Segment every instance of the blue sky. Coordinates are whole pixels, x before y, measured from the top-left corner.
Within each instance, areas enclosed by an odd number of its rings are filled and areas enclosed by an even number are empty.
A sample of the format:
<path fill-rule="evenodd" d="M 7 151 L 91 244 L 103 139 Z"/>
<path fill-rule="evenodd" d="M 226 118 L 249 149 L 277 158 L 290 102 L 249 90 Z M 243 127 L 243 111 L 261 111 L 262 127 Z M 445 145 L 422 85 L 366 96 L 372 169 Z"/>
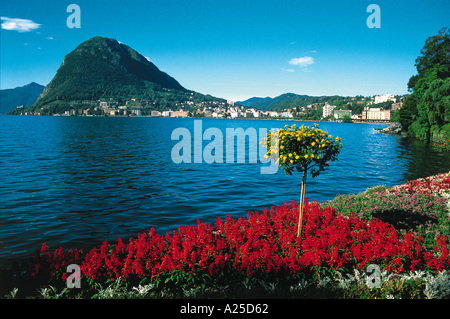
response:
<path fill-rule="evenodd" d="M 128 45 L 150 59 L 159 68 L 175 78 L 188 89 L 235 101 L 257 96 L 277 96 L 287 92 L 317 96 L 321 95 L 368 96 L 387 93 L 406 94 L 408 79 L 416 73 L 414 63 L 427 38 L 436 34 L 443 27 L 448 26 L 450 7 L 449 0 L 406 1 L 386 0 L 320 0 L 314 1 L 292 0 L 221 0 L 132 0 L 126 1 L 64 0 L 24 1 L 2 1 L 0 5 L 1 24 L 1 89 L 12 88 L 34 82 L 45 85 L 53 78 L 64 57 L 79 44 L 97 35 L 116 39 Z M 70 14 L 66 8 L 71 4 L 77 4 L 81 10 L 81 28 L 68 28 L 66 21 Z M 371 13 L 366 10 L 371 3 L 380 6 L 381 28 L 369 28 L 366 22 Z"/>

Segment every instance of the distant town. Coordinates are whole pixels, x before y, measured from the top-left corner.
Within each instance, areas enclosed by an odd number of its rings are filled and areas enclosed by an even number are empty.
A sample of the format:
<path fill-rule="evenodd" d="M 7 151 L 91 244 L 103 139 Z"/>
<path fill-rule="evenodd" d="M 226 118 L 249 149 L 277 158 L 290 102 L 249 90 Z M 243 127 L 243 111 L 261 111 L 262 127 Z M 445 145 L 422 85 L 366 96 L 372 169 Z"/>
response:
<path fill-rule="evenodd" d="M 53 114 L 53 116 L 109 116 L 113 117 L 126 116 L 174 117 L 183 118 L 191 117 L 218 118 L 268 118 L 291 119 L 308 119 L 308 114 L 312 111 L 321 114 L 321 120 L 329 121 L 364 122 L 391 122 L 396 111 L 402 107 L 403 97 L 397 98 L 392 94 L 385 94 L 372 97 L 360 98 L 353 97 L 342 106 L 333 105 L 328 102 L 309 104 L 305 106 L 298 106 L 276 111 L 262 111 L 255 108 L 245 106 L 233 101 L 206 101 L 198 102 L 188 101 L 181 103 L 176 103 L 173 107 L 158 111 L 150 100 L 138 100 L 133 98 L 121 105 L 113 100 L 81 100 L 82 107 L 75 107 L 60 114 Z M 353 105 L 364 106 L 359 114 L 355 114 L 351 107 Z M 42 115 L 38 112 L 18 112 L 22 115 Z M 19 111 L 24 106 L 18 106 L 15 111 Z"/>

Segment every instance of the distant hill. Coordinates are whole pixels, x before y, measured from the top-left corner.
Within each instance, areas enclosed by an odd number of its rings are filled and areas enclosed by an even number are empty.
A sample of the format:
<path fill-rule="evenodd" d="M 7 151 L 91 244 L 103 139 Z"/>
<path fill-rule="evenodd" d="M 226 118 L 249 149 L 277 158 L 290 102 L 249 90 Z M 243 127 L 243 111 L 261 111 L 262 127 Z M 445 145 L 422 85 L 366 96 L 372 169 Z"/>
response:
<path fill-rule="evenodd" d="M 294 99 L 298 97 L 299 97 L 299 95 L 292 93 L 286 93 L 272 99 L 261 100 L 251 104 L 251 107 L 262 111 L 272 110 L 273 109 L 279 104 L 285 101 Z"/>
<path fill-rule="evenodd" d="M 177 102 L 196 99 L 205 99 L 204 95 L 186 89 L 176 80 L 166 73 L 161 71 L 151 62 L 132 48 L 113 39 L 97 36 L 82 43 L 66 56 L 51 82 L 46 86 L 42 93 L 29 111 L 36 111 L 46 114 L 52 114 L 80 106 L 82 101 L 88 100 L 93 101 L 101 99 L 115 100 L 121 103 L 132 98 L 156 102 L 160 105 L 173 105 Z M 209 99 L 221 99 L 208 96 Z"/>
<path fill-rule="evenodd" d="M 18 106 L 30 106 L 34 104 L 39 96 L 44 90 L 44 86 L 33 82 L 24 86 L 12 89 L 8 89 L 0 90 L 0 113 L 4 114 L 14 109 Z"/>
<path fill-rule="evenodd" d="M 272 106 L 271 110 L 275 111 L 279 111 L 285 109 L 293 108 L 298 107 L 304 107 L 311 104 L 316 103 L 330 103 L 331 105 L 342 106 L 347 100 L 347 103 L 350 99 L 349 97 L 337 96 L 318 96 L 298 95 L 294 95 L 291 97 L 286 97 L 282 95 L 277 104 Z"/>
<path fill-rule="evenodd" d="M 339 108 L 347 109 L 350 108 L 356 114 L 361 114 L 362 110 L 365 105 L 365 98 L 361 96 L 353 97 L 347 97 L 335 95 L 333 96 L 318 96 L 300 95 L 292 93 L 286 93 L 272 99 L 270 98 L 266 99 L 256 98 L 254 103 L 252 99 L 246 100 L 251 102 L 249 106 L 250 107 L 264 111 L 282 111 L 288 109 L 294 109 L 298 112 L 300 108 L 313 104 L 318 105 L 323 105 L 326 103 L 337 106 Z"/>
<path fill-rule="evenodd" d="M 266 98 L 258 97 L 253 97 L 243 101 L 237 101 L 236 103 L 240 104 L 247 107 L 251 107 L 253 103 L 254 103 L 261 101 L 265 101 L 273 99 L 270 97 L 264 97 Z"/>

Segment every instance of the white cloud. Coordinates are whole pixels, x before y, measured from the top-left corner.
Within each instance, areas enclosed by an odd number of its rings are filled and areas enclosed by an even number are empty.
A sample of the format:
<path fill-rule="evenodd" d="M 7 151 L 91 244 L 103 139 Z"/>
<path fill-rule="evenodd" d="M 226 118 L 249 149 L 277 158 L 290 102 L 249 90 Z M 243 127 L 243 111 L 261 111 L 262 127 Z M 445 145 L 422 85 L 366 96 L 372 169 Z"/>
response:
<path fill-rule="evenodd" d="M 291 73 L 296 71 L 294 69 L 290 69 L 282 68 L 283 71 Z"/>
<path fill-rule="evenodd" d="M 54 40 L 54 38 L 52 37 L 47 37 L 44 39 L 50 40 Z"/>
<path fill-rule="evenodd" d="M 1 25 L 1 29 L 13 31 L 17 31 L 21 33 L 24 32 L 28 32 L 39 28 L 41 25 L 32 21 L 33 20 L 15 18 L 1 17 L 1 20 L 4 21 Z"/>
<path fill-rule="evenodd" d="M 314 59 L 314 58 L 308 56 L 304 56 L 306 57 L 294 58 L 289 61 L 289 64 L 293 65 L 297 65 L 302 67 L 306 67 L 312 64 L 315 64 Z"/>

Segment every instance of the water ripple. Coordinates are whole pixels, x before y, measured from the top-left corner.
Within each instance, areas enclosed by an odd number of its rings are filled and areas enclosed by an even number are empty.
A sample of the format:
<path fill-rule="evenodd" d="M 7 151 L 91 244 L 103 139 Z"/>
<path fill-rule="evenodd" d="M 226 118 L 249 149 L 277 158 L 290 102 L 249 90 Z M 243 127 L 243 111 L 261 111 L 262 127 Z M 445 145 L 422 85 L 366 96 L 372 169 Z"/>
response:
<path fill-rule="evenodd" d="M 0 259 L 2 266 L 13 259 L 27 258 L 46 241 L 51 247 L 78 248 L 87 249 L 104 240 L 115 240 L 119 237 L 127 238 L 154 227 L 161 234 L 177 229 L 178 225 L 193 225 L 198 220 L 214 223 L 218 216 L 223 218 L 228 214 L 236 217 L 298 199 L 300 191 L 300 175 L 287 176 L 281 171 L 273 175 L 260 175 L 261 163 L 223 163 L 219 164 L 193 163 L 174 164 L 171 158 L 171 149 L 178 141 L 171 141 L 171 132 L 178 127 L 187 128 L 193 133 L 194 119 L 136 118 L 37 117 L 2 116 L 0 130 L 0 194 Z M 337 162 L 315 179 L 308 178 L 306 194 L 308 198 L 323 201 L 334 198 L 337 194 L 356 193 L 375 185 L 394 185 L 409 179 L 450 171 L 450 159 L 420 142 L 395 136 L 376 134 L 373 128 L 380 125 L 320 123 L 320 127 L 331 134 L 340 136 L 344 146 Z M 262 128 L 271 129 L 293 124 L 292 121 L 225 120 L 203 119 L 203 131 L 212 127 L 221 129 L 225 138 L 226 128 Z M 203 146 L 210 142 L 204 141 Z"/>

